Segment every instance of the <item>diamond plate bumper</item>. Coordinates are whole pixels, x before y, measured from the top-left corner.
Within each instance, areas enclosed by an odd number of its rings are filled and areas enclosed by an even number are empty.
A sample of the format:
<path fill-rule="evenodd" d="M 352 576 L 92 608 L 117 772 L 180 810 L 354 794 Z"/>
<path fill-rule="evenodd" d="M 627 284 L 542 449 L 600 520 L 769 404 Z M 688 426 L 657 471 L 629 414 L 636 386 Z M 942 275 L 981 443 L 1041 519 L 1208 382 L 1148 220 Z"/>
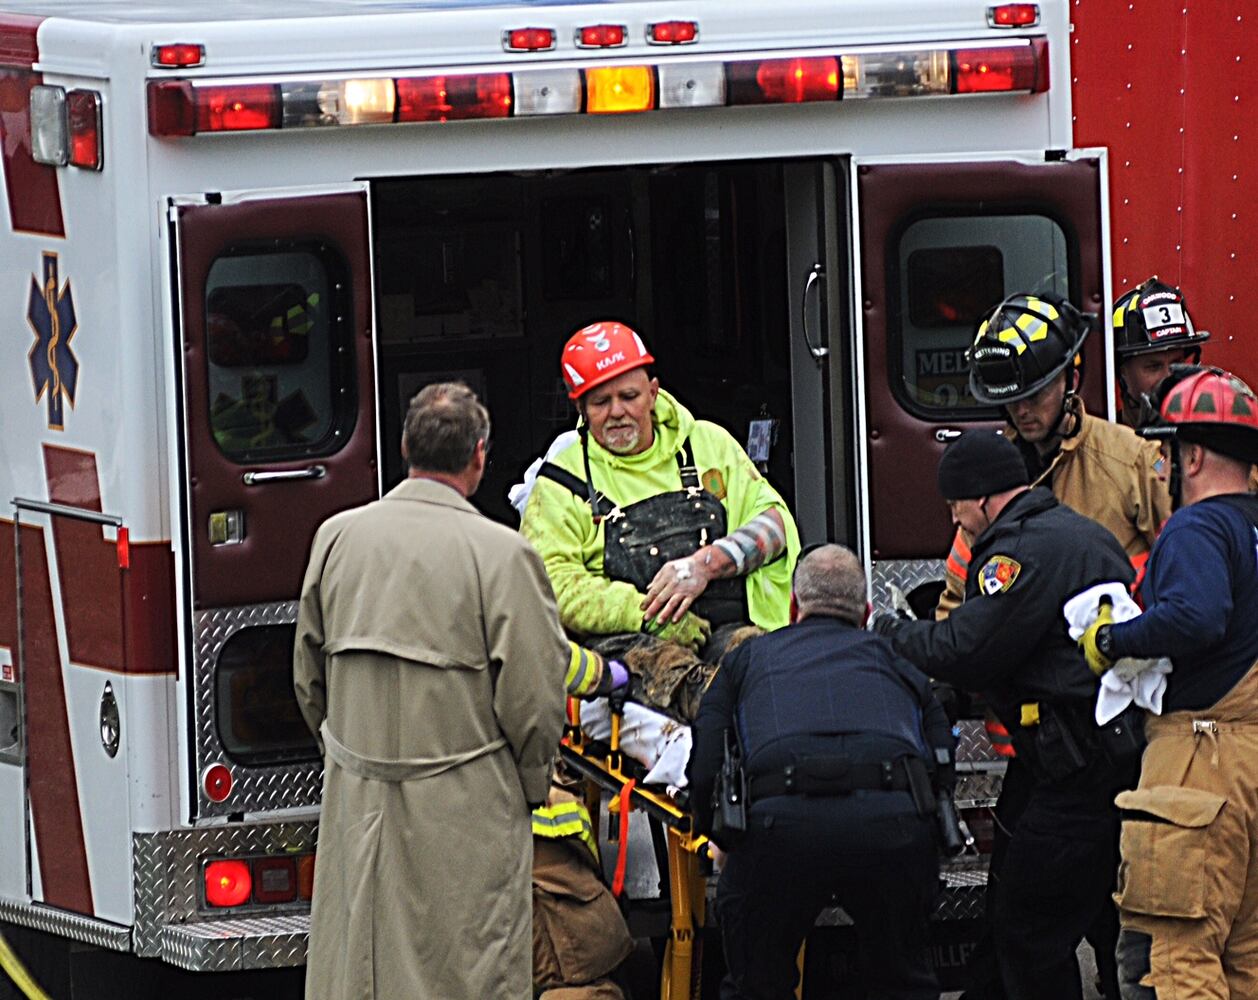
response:
<path fill-rule="evenodd" d="M 36 903 L 0 898 L 0 920 L 46 933 L 65 937 L 104 949 L 118 951 L 130 951 L 132 941 L 131 928 Z"/>
<path fill-rule="evenodd" d="M 268 917 L 228 919 L 167 926 L 160 931 L 160 954 L 162 959 L 180 968 L 197 972 L 235 971 L 303 965 L 306 961 L 309 926 L 308 913 Z"/>

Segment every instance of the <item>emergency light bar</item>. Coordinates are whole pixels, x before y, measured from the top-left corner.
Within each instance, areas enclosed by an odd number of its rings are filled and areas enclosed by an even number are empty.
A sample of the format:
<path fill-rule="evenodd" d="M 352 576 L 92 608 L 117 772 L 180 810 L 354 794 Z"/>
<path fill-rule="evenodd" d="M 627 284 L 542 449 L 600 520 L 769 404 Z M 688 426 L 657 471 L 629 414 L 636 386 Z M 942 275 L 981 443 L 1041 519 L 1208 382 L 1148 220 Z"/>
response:
<path fill-rule="evenodd" d="M 190 136 L 202 133 L 584 113 L 591 114 L 626 113 L 675 108 L 830 102 L 837 100 L 1002 93 L 1041 93 L 1049 90 L 1047 40 L 1033 39 L 1024 42 L 949 49 L 884 50 L 863 48 L 844 55 L 821 54 L 724 62 L 714 61 L 521 70 L 510 72 L 237 83 L 180 79 L 153 81 L 148 84 L 149 132 L 156 137 Z M 614 45 L 614 33 L 599 36 Z"/>

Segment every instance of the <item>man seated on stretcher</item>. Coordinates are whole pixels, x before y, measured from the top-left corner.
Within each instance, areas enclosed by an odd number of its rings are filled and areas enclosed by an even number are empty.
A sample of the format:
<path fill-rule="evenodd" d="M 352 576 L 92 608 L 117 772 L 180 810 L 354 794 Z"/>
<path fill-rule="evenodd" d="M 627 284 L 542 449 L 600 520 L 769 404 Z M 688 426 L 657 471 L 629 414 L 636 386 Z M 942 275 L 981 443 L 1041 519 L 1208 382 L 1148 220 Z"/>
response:
<path fill-rule="evenodd" d="M 568 633 L 583 641 L 602 636 L 646 633 L 701 653 L 715 628 L 749 622 L 769 631 L 787 624 L 791 571 L 799 548 L 798 533 L 785 503 L 726 430 L 697 418 L 658 385 L 649 368 L 654 360 L 635 331 L 617 322 L 598 322 L 571 336 L 562 353 L 561 373 L 579 416 L 578 431 L 543 460 L 523 509 L 521 530 L 542 556 Z"/>

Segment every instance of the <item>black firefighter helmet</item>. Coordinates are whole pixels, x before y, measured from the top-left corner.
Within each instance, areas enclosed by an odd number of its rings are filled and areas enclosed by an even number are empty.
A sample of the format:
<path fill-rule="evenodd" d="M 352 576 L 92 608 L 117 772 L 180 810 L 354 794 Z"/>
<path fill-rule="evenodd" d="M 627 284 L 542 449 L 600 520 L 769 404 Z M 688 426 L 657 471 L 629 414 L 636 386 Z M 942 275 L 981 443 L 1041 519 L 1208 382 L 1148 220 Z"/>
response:
<path fill-rule="evenodd" d="M 1038 392 L 1069 366 L 1081 366 L 1080 351 L 1092 324 L 1093 317 L 1083 313 L 1067 300 L 1051 294 L 1035 295 L 1019 293 L 1009 296 L 992 310 L 980 324 L 968 354 L 971 391 L 978 402 L 985 405 L 1004 405 L 1028 398 Z"/>

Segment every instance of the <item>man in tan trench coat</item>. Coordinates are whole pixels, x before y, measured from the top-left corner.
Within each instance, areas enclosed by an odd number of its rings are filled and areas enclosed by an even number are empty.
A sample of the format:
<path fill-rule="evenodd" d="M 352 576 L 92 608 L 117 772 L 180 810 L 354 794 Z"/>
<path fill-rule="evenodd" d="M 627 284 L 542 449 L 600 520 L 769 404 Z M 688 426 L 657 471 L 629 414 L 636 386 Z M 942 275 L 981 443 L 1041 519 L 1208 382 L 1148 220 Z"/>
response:
<path fill-rule="evenodd" d="M 528 1000 L 531 996 L 530 808 L 545 800 L 562 725 L 568 648 L 541 559 L 520 535 L 483 517 L 468 502 L 484 471 L 489 415 L 465 385 L 428 386 L 411 401 L 402 438 L 410 476 L 378 502 L 336 515 L 321 526 L 313 543 L 298 616 L 293 676 L 299 703 L 324 752 L 325 778 L 307 969 L 307 1000 Z"/>

